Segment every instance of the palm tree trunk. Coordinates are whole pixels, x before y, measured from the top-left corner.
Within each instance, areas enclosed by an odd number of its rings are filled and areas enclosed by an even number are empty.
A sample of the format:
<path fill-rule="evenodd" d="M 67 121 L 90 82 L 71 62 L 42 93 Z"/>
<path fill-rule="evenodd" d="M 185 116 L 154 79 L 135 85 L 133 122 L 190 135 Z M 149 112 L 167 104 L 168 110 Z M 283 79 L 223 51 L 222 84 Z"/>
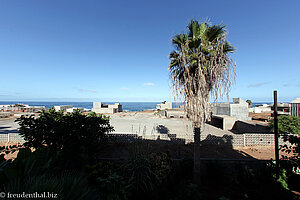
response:
<path fill-rule="evenodd" d="M 196 183 L 200 183 L 200 142 L 201 128 L 201 124 L 194 124 L 194 180 Z"/>

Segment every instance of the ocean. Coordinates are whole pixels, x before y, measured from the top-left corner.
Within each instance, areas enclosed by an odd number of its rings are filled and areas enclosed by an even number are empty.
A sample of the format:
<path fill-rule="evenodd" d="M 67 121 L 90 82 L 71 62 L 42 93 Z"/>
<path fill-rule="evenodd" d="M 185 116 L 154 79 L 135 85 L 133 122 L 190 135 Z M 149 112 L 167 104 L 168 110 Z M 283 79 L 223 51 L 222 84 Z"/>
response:
<path fill-rule="evenodd" d="M 11 104 L 26 104 L 30 106 L 44 106 L 48 109 L 54 107 L 52 106 L 65 105 L 72 105 L 75 107 L 80 108 L 91 109 L 93 106 L 93 102 L 45 102 L 25 101 L 0 101 L 0 105 Z M 135 112 L 133 111 L 151 110 L 156 109 L 156 105 L 162 102 L 104 102 L 108 104 L 121 103 L 124 111 Z M 254 102 L 253 104 L 252 102 L 252 107 L 256 105 L 263 104 L 271 104 L 271 102 Z M 183 104 L 175 103 L 173 101 L 173 108 L 178 108 L 178 107 Z"/>
<path fill-rule="evenodd" d="M 0 105 L 11 104 L 25 104 L 31 106 L 44 106 L 48 109 L 54 107 L 52 106 L 65 105 L 72 105 L 75 107 L 79 108 L 92 109 L 93 105 L 93 102 L 45 102 L 25 101 L 0 101 Z M 108 104 L 121 103 L 124 111 L 135 112 L 133 111 L 151 110 L 156 109 L 156 105 L 162 102 L 104 102 Z M 173 103 L 173 107 L 178 107 L 178 103 Z"/>

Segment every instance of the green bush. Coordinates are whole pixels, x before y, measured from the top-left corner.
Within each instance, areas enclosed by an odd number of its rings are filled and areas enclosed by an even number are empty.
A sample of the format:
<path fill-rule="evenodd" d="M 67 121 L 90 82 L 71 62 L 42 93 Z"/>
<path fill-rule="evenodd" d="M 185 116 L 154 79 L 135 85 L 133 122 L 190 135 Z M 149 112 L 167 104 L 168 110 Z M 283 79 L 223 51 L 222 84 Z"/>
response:
<path fill-rule="evenodd" d="M 65 115 L 61 112 L 56 112 L 53 108 L 48 111 L 43 110 L 37 118 L 31 117 L 22 117 L 16 120 L 20 126 L 19 133 L 23 136 L 25 141 L 24 146 L 39 149 L 46 147 L 60 151 L 66 159 L 71 158 L 75 160 L 89 161 L 94 158 L 95 154 L 101 149 L 106 142 L 107 138 L 107 133 L 113 131 L 113 127 L 110 126 L 109 122 L 109 118 L 102 115 L 96 115 L 94 112 L 88 115 L 84 115 L 78 110 L 70 114 Z"/>
<path fill-rule="evenodd" d="M 158 189 L 161 185 L 165 183 L 170 173 L 171 169 L 171 159 L 168 154 L 164 153 L 151 153 L 148 151 L 148 147 L 141 144 L 133 144 L 133 148 L 130 153 L 128 161 L 126 165 L 126 176 L 128 177 L 132 190 L 132 199 L 142 199 L 140 198 L 148 199 L 152 199 L 157 196 Z"/>
<path fill-rule="evenodd" d="M 295 116 L 291 116 L 282 115 L 278 116 L 278 127 L 279 131 L 280 131 L 292 134 L 300 134 L 300 118 Z M 270 127 L 271 125 L 272 130 L 274 130 L 274 119 L 273 119 L 270 121 L 271 123 Z"/>
<path fill-rule="evenodd" d="M 281 148 L 282 152 L 283 151 L 294 154 L 289 157 L 283 156 L 283 158 L 288 159 L 293 159 L 297 160 L 300 159 L 300 118 L 295 116 L 288 116 L 282 115 L 278 117 L 278 128 L 284 140 L 289 142 L 292 144 L 289 146 L 284 144 Z M 271 124 L 270 126 L 274 131 L 274 120 L 271 120 Z"/>
<path fill-rule="evenodd" d="M 129 199 L 130 194 L 131 186 L 123 177 L 115 173 L 112 174 L 105 178 L 98 178 L 97 180 L 99 184 L 100 189 L 103 199 L 110 200 L 124 200 Z"/>
<path fill-rule="evenodd" d="M 88 182 L 85 175 L 81 172 L 77 171 L 68 171 L 57 169 L 57 162 L 58 152 L 53 151 L 48 148 L 39 149 L 33 152 L 28 147 L 20 149 L 16 159 L 12 161 L 3 161 L 0 165 L 0 190 L 6 192 L 23 194 L 23 192 L 30 193 L 40 193 L 47 192 L 57 194 L 58 199 L 98 199 L 98 192 L 88 186 Z"/>

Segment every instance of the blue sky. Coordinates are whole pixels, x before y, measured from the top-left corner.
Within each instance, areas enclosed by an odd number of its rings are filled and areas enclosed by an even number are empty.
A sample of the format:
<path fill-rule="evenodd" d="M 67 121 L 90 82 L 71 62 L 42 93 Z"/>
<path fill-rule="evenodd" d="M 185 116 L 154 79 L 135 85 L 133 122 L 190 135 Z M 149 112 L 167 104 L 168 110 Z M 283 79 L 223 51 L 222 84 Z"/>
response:
<path fill-rule="evenodd" d="M 171 38 L 176 34 L 183 32 L 188 21 L 192 19 L 204 20 L 208 19 L 214 24 L 226 24 L 229 33 L 228 40 L 238 49 L 232 56 L 237 64 L 237 78 L 229 97 L 239 97 L 256 101 L 272 101 L 272 94 L 274 89 L 278 90 L 278 97 L 280 101 L 290 101 L 300 96 L 300 49 L 300 28 L 299 24 L 300 16 L 300 1 L 242 1 L 238 0 L 194 1 L 169 1 L 94 0 L 77 1 L 51 0 L 26 0 L 22 1 L 0 0 L 0 101 L 11 100 L 58 100 L 91 101 L 95 100 L 104 101 L 159 101 L 173 99 L 169 92 L 168 69 L 169 62 L 168 55 L 173 48 L 171 44 Z"/>

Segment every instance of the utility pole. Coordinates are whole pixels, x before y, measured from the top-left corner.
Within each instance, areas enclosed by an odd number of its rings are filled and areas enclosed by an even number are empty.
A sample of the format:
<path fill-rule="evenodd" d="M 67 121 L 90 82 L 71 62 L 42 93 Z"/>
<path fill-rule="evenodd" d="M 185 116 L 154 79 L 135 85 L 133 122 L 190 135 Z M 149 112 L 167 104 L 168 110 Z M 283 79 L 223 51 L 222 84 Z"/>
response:
<path fill-rule="evenodd" d="M 279 180 L 279 154 L 278 139 L 279 135 L 278 126 L 278 121 L 277 104 L 277 92 L 275 89 L 274 94 L 274 114 L 273 112 L 274 116 L 274 130 L 275 146 L 275 152 L 276 168 L 276 179 Z"/>

